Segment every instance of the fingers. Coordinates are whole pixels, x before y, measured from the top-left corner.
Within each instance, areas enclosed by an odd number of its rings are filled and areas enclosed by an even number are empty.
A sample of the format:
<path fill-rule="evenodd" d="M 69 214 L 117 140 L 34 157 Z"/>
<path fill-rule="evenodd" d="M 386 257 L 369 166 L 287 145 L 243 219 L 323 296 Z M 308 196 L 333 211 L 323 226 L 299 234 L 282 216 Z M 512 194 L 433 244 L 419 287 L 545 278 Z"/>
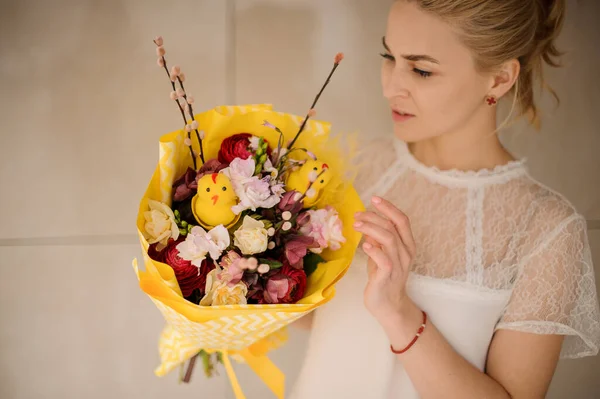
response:
<path fill-rule="evenodd" d="M 366 236 L 375 241 L 387 251 L 394 251 L 396 247 L 403 244 L 399 240 L 398 234 L 394 229 L 394 233 L 387 230 L 379 225 L 366 221 L 360 220 L 354 223 L 354 227 L 357 231 L 362 233 Z"/>
<path fill-rule="evenodd" d="M 355 215 L 355 220 L 360 221 L 369 222 L 384 228 L 386 230 L 393 234 L 398 234 L 396 227 L 393 222 L 389 219 L 385 217 L 374 212 L 366 211 L 368 212 L 357 212 Z"/>
<path fill-rule="evenodd" d="M 390 276 L 392 272 L 393 267 L 393 263 L 383 249 L 375 246 L 368 243 L 363 243 L 363 249 L 368 256 L 377 264 L 376 270 L 369 268 L 369 278 L 382 278 Z"/>
<path fill-rule="evenodd" d="M 373 197 L 372 201 L 378 211 L 391 220 L 395 226 L 402 241 L 406 246 L 408 252 L 413 259 L 416 254 L 416 247 L 409 220 L 407 216 L 390 202 L 380 197 Z"/>

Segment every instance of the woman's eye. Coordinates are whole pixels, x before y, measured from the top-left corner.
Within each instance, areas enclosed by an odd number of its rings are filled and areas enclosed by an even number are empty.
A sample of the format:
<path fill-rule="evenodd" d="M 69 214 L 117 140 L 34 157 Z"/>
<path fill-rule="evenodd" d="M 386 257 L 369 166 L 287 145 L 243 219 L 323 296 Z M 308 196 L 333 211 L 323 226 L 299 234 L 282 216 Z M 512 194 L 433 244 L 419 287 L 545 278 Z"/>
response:
<path fill-rule="evenodd" d="M 395 59 L 391 54 L 387 53 L 380 53 L 380 56 L 384 58 L 385 59 L 392 61 L 395 61 Z"/>
<path fill-rule="evenodd" d="M 417 68 L 414 68 L 413 71 L 419 75 L 424 78 L 426 78 L 432 75 L 432 73 L 427 71 L 422 70 Z"/>

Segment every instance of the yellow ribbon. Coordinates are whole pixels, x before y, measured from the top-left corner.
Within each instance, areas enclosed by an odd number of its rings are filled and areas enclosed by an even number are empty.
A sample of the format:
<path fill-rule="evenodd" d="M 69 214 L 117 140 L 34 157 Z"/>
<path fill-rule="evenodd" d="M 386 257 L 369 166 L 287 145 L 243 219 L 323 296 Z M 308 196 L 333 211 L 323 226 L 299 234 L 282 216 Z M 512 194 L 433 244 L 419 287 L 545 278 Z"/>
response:
<path fill-rule="evenodd" d="M 231 351 L 225 350 L 221 351 L 223 363 L 235 395 L 236 399 L 246 399 L 238 380 L 234 370 L 230 359 L 230 355 L 240 355 L 248 365 L 274 394 L 279 399 L 284 399 L 285 389 L 285 374 L 265 355 L 256 356 L 247 348 L 241 351 Z M 207 353 L 214 353 L 214 350 L 208 350 Z"/>

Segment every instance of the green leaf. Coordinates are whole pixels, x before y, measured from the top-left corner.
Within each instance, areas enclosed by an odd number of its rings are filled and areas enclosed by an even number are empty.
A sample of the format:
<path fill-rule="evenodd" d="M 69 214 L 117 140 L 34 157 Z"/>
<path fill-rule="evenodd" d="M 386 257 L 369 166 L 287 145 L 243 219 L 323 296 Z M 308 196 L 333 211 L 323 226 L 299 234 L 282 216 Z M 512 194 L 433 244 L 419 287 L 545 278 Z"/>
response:
<path fill-rule="evenodd" d="M 268 264 L 271 270 L 272 269 L 277 269 L 282 267 L 284 263 L 274 260 L 259 258 L 258 261 L 259 264 Z"/>
<path fill-rule="evenodd" d="M 325 259 L 324 259 L 318 254 L 310 252 L 307 256 L 304 257 L 304 270 L 308 278 L 317 268 L 320 263 L 325 262 Z"/>

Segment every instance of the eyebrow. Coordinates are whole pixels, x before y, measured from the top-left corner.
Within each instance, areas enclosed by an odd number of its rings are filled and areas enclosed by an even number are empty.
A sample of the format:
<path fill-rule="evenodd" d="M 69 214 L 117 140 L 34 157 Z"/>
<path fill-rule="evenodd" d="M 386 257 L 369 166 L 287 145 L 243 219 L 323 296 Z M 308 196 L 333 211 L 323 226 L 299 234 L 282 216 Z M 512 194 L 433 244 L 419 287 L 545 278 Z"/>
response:
<path fill-rule="evenodd" d="M 426 55 L 417 55 L 411 54 L 409 55 L 402 55 L 401 57 L 409 61 L 414 61 L 412 62 L 421 61 L 426 61 L 437 64 L 440 64 L 440 62 L 434 58 L 430 56 Z M 383 36 L 382 38 L 382 42 L 384 49 L 390 53 L 392 52 L 386 42 L 385 36 Z"/>

